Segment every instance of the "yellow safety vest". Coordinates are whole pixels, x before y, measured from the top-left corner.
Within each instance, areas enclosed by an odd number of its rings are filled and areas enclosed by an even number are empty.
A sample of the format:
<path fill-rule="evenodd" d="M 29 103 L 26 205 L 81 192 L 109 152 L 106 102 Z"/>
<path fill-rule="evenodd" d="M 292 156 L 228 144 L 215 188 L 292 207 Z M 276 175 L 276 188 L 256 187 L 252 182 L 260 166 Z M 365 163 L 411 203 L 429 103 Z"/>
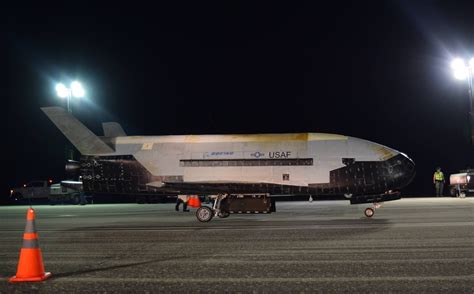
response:
<path fill-rule="evenodd" d="M 444 181 L 444 176 L 443 172 L 435 172 L 434 177 L 436 182 L 437 181 Z"/>

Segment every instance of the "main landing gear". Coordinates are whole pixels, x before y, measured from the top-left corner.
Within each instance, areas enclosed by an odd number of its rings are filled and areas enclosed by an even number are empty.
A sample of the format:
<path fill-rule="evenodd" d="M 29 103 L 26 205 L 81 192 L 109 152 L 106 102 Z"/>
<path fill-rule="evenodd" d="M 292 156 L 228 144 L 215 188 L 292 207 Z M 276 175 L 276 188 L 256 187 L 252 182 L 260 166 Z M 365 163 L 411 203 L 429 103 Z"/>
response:
<path fill-rule="evenodd" d="M 222 218 L 226 218 L 230 216 L 230 213 L 227 211 L 221 211 L 221 201 L 227 197 L 226 193 L 225 195 L 219 195 L 212 197 L 214 198 L 214 202 L 212 208 L 207 206 L 203 206 L 197 209 L 196 215 L 197 219 L 201 222 L 208 222 L 212 220 L 212 218 L 216 216 Z"/>
<path fill-rule="evenodd" d="M 243 214 L 253 214 L 264 213 L 262 214 L 270 213 L 275 211 L 275 203 L 270 198 L 268 194 L 222 194 L 218 195 L 214 195 L 209 197 L 214 200 L 212 207 L 204 206 L 199 208 L 195 214 L 199 222 L 209 222 L 213 217 L 225 218 L 229 217 L 232 213 Z"/>
<path fill-rule="evenodd" d="M 208 222 L 213 218 L 214 214 L 214 212 L 210 207 L 206 206 L 203 206 L 197 209 L 196 215 L 197 219 L 201 222 Z"/>
<path fill-rule="evenodd" d="M 366 208 L 364 212 L 365 216 L 369 218 L 371 218 L 375 213 L 375 211 L 376 209 L 381 207 L 382 206 L 381 203 L 375 202 L 373 203 L 373 207 Z"/>

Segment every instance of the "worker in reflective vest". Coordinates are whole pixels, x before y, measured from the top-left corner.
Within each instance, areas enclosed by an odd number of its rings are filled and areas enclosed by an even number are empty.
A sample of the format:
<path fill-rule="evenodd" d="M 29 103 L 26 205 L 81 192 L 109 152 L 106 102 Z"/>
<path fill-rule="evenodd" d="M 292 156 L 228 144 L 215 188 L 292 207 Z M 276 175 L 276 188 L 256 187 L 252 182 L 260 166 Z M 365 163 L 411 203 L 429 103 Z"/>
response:
<path fill-rule="evenodd" d="M 177 198 L 177 200 L 175 208 L 176 211 L 179 211 L 179 206 L 182 202 L 183 206 L 183 212 L 189 212 L 188 208 L 187 210 L 187 205 L 189 198 L 189 196 L 187 195 L 178 195 Z"/>
<path fill-rule="evenodd" d="M 433 176 L 433 183 L 435 184 L 435 188 L 436 196 L 439 197 L 443 196 L 444 181 L 445 181 L 443 172 L 442 172 L 440 167 L 439 166 L 436 170 L 436 171 Z"/>

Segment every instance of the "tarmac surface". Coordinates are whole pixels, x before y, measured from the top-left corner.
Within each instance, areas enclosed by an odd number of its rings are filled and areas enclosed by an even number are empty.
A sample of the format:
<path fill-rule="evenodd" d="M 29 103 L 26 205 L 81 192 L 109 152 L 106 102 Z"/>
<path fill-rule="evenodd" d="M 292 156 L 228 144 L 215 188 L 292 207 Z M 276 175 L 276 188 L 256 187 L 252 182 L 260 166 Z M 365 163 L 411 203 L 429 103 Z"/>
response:
<path fill-rule="evenodd" d="M 233 215 L 225 219 L 214 219 L 209 223 L 198 223 L 193 212 L 175 212 L 172 204 L 112 204 L 77 206 L 35 206 L 36 222 L 46 271 L 54 273 L 52 278 L 40 283 L 9 284 L 8 278 L 15 275 L 28 206 L 0 207 L 0 293 L 29 292 L 55 293 L 60 292 L 154 292 L 204 292 L 208 293 L 235 292 L 275 293 L 288 292 L 347 292 L 435 293 L 439 292 L 462 293 L 474 293 L 474 198 L 415 198 L 385 203 L 370 220 L 363 215 L 364 205 L 351 205 L 345 201 L 277 202 L 277 212 L 269 215 Z"/>

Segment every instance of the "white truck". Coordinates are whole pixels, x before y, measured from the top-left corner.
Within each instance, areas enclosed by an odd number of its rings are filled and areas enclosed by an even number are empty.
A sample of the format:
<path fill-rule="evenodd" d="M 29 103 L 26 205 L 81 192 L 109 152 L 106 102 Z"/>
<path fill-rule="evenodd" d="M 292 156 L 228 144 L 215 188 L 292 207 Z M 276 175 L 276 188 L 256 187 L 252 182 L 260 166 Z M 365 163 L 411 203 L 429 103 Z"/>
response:
<path fill-rule="evenodd" d="M 459 173 L 450 175 L 450 181 L 449 188 L 451 196 L 461 197 L 465 197 L 466 195 L 474 193 L 474 170 L 464 170 Z"/>
<path fill-rule="evenodd" d="M 50 185 L 52 184 L 52 180 L 40 180 L 36 181 L 32 181 L 25 184 L 21 187 L 15 188 L 10 189 L 10 198 L 12 202 L 21 203 L 27 203 L 30 201 L 38 202 L 39 201 L 47 201 L 50 193 Z"/>
<path fill-rule="evenodd" d="M 12 203 L 24 204 L 33 203 L 38 203 L 63 204 L 69 203 L 74 204 L 85 204 L 86 200 L 83 194 L 82 182 L 70 181 L 63 181 L 53 184 L 51 180 L 41 180 L 39 181 L 32 181 L 18 188 L 14 188 L 10 190 L 10 199 Z"/>

